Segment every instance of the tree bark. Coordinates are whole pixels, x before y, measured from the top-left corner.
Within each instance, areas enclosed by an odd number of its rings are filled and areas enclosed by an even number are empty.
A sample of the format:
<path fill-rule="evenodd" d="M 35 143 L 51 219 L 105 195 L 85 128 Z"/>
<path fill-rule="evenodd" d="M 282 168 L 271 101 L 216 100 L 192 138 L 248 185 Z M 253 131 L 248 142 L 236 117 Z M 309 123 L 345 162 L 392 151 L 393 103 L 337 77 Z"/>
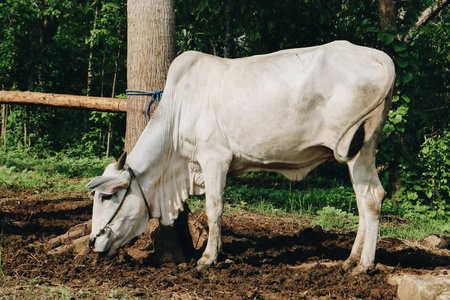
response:
<path fill-rule="evenodd" d="M 225 38 L 224 57 L 226 58 L 230 58 L 231 56 L 232 46 L 233 42 L 232 29 L 232 25 L 231 27 L 232 21 L 233 7 L 234 1 L 232 0 L 228 0 L 228 4 L 226 8 L 226 33 Z"/>
<path fill-rule="evenodd" d="M 120 28 L 119 31 L 120 38 L 119 40 L 117 54 L 114 65 L 114 71 L 112 87 L 112 91 L 111 98 L 115 98 L 115 89 L 117 77 L 118 68 L 118 64 L 120 57 L 121 49 L 124 36 L 122 33 L 122 28 Z M 109 116 L 108 126 L 107 147 L 106 155 L 109 156 L 111 155 L 111 151 L 113 140 L 113 131 L 111 119 L 111 116 Z"/>
<path fill-rule="evenodd" d="M 94 36 L 95 32 L 99 10 L 99 4 L 98 2 L 94 2 L 95 7 L 95 12 L 94 19 L 93 28 L 91 32 L 91 40 L 89 44 L 89 53 L 88 68 L 87 81 L 86 92 L 86 96 L 90 96 L 91 92 L 92 80 L 93 75 L 92 72 L 93 50 L 94 43 L 93 38 L 93 34 Z"/>
<path fill-rule="evenodd" d="M 380 28 L 382 32 L 386 33 L 390 33 L 396 36 L 397 30 L 397 12 L 394 0 L 378 0 L 379 13 L 380 23 Z M 389 164 L 389 186 L 387 187 L 387 191 L 388 197 L 392 197 L 394 195 L 400 190 L 402 185 L 399 176 L 399 170 L 398 163 L 395 161 Z M 383 50 L 391 57 L 395 54 L 392 45 L 385 45 Z"/>
<path fill-rule="evenodd" d="M 1 132 L 1 146 L 6 146 L 6 140 L 7 116 L 7 107 L 6 103 L 1 105 L 2 109 L 1 114 L 2 119 Z"/>
<path fill-rule="evenodd" d="M 127 76 L 128 90 L 139 90 L 151 92 L 155 90 L 163 90 L 165 83 L 168 70 L 171 63 L 175 56 L 175 0 L 129 0 L 127 8 L 128 16 Z M 147 125 L 147 121 L 145 115 L 145 111 L 150 98 L 146 96 L 129 95 L 128 98 L 125 146 L 125 151 L 130 152 L 136 143 L 141 133 Z M 151 107 L 150 114 L 151 115 L 156 107 Z"/>
<path fill-rule="evenodd" d="M 380 28 L 382 32 L 386 33 L 390 33 L 396 35 L 397 31 L 397 11 L 395 5 L 395 0 L 378 0 L 379 13 L 380 23 Z M 385 45 L 384 50 L 389 56 L 393 57 L 394 53 L 391 45 Z"/>
<path fill-rule="evenodd" d="M 128 26 L 127 65 L 127 84 L 129 90 L 137 90 L 151 92 L 155 90 L 163 90 L 165 85 L 168 70 L 172 61 L 175 57 L 176 52 L 175 31 L 175 0 L 128 0 L 127 10 Z M 145 113 L 150 97 L 148 96 L 128 95 L 125 147 L 125 151 L 130 152 L 136 143 L 147 124 Z M 181 242 L 174 226 L 166 227 L 160 226 L 151 230 L 151 234 L 155 241 L 155 251 L 160 263 L 171 261 L 177 263 L 185 261 Z M 156 108 L 154 104 L 149 111 L 150 116 Z M 181 214 L 188 214 L 186 210 Z"/>
<path fill-rule="evenodd" d="M 379 7 L 380 27 L 383 32 L 396 33 L 397 31 L 397 11 L 395 7 L 395 1 L 393 0 L 379 0 L 378 3 Z"/>

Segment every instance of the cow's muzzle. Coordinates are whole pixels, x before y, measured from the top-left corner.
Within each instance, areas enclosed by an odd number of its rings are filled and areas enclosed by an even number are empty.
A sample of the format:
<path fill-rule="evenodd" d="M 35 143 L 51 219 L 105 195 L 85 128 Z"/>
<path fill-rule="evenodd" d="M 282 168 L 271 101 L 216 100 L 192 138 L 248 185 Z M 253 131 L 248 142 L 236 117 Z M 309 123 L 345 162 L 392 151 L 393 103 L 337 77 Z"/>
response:
<path fill-rule="evenodd" d="M 89 244 L 89 248 L 92 250 L 94 250 L 95 247 L 96 237 L 92 237 L 91 239 L 90 237 Z"/>
<path fill-rule="evenodd" d="M 108 223 L 105 227 L 100 230 L 96 235 L 91 237 L 89 240 L 89 247 L 90 249 L 95 251 L 96 245 L 97 239 L 101 236 L 102 236 L 106 239 L 101 239 L 100 244 L 101 245 L 97 245 L 102 249 L 104 250 L 96 251 L 97 252 L 102 252 L 109 248 L 110 246 L 110 240 L 112 232 L 112 230 L 109 226 Z"/>

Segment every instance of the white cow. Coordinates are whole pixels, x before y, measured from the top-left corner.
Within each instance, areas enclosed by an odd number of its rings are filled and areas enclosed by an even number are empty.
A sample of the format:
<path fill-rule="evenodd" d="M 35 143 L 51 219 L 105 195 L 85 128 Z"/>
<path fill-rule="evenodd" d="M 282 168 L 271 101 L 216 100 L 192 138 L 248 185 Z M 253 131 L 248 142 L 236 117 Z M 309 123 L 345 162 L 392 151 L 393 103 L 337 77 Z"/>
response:
<path fill-rule="evenodd" d="M 145 230 L 150 217 L 159 218 L 163 226 L 173 223 L 188 196 L 206 193 L 206 213 L 208 218 L 209 236 L 206 248 L 198 263 L 199 267 L 208 266 L 216 260 L 221 249 L 221 226 L 224 190 L 227 176 L 262 170 L 279 172 L 291 180 L 300 180 L 321 163 L 334 160 L 347 163 L 356 195 L 359 214 L 359 226 L 351 254 L 344 264 L 345 269 L 355 268 L 354 273 L 365 272 L 374 265 L 374 261 L 381 206 L 384 193 L 376 171 L 375 158 L 376 147 L 390 107 L 395 77 L 394 63 L 384 52 L 341 41 L 337 41 L 321 46 L 280 51 L 270 54 L 237 59 L 225 59 L 196 52 L 186 52 L 175 59 L 170 68 L 162 101 L 131 153 L 116 164 L 109 165 L 102 176 L 91 181 L 86 187 L 95 191 L 90 247 L 95 251 L 111 255 L 122 245 Z"/>

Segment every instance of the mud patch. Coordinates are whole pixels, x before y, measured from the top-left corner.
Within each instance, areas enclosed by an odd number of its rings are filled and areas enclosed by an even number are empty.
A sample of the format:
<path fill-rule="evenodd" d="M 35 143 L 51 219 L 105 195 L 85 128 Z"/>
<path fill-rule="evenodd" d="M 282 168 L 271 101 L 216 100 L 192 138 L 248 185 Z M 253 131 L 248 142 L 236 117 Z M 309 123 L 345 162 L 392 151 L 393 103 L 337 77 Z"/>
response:
<path fill-rule="evenodd" d="M 428 270 L 447 268 L 450 264 L 448 252 L 434 253 L 395 239 L 381 239 L 378 244 L 377 259 L 381 266 L 367 275 L 353 277 L 342 271 L 336 262 L 344 260 L 349 254 L 354 238 L 354 233 L 323 232 L 320 227 L 304 229 L 298 225 L 302 223 L 298 218 L 268 215 L 232 210 L 223 217 L 223 253 L 219 262 L 211 268 L 199 271 L 195 267 L 195 257 L 183 265 L 167 264 L 159 267 L 153 263 L 151 257 L 146 259 L 133 259 L 124 248 L 112 258 L 100 258 L 92 253 L 85 255 L 68 254 L 50 257 L 40 245 L 65 232 L 70 228 L 91 218 L 91 201 L 82 194 L 62 195 L 55 197 L 27 200 L 18 192 L 13 195 L 0 190 L 0 218 L 3 230 L 2 260 L 4 276 L 0 282 L 0 294 L 7 299 L 14 299 L 20 296 L 49 296 L 50 291 L 57 293 L 70 292 L 72 298 L 87 298 L 106 299 L 122 297 L 204 299 L 396 299 L 396 287 L 388 284 L 388 274 L 420 274 Z M 139 241 L 144 245 L 149 246 L 145 241 Z M 198 214 L 199 221 L 204 218 Z"/>

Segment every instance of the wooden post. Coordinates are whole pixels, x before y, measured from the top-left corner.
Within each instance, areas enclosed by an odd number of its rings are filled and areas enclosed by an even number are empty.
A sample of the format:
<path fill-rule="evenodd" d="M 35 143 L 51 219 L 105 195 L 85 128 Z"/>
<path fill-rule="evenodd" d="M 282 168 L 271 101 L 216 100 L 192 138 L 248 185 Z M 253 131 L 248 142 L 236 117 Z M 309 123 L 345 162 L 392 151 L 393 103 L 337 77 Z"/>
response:
<path fill-rule="evenodd" d="M 138 90 L 151 92 L 155 90 L 163 90 L 165 83 L 168 70 L 171 63 L 175 56 L 175 4 L 174 0 L 129 0 L 127 8 L 128 17 L 127 75 L 127 84 L 129 90 Z M 136 143 L 141 133 L 147 125 L 147 121 L 145 115 L 146 108 L 150 99 L 149 96 L 128 95 L 127 118 L 125 145 L 125 151 L 130 152 Z M 153 113 L 154 107 L 153 106 L 150 112 Z"/>

